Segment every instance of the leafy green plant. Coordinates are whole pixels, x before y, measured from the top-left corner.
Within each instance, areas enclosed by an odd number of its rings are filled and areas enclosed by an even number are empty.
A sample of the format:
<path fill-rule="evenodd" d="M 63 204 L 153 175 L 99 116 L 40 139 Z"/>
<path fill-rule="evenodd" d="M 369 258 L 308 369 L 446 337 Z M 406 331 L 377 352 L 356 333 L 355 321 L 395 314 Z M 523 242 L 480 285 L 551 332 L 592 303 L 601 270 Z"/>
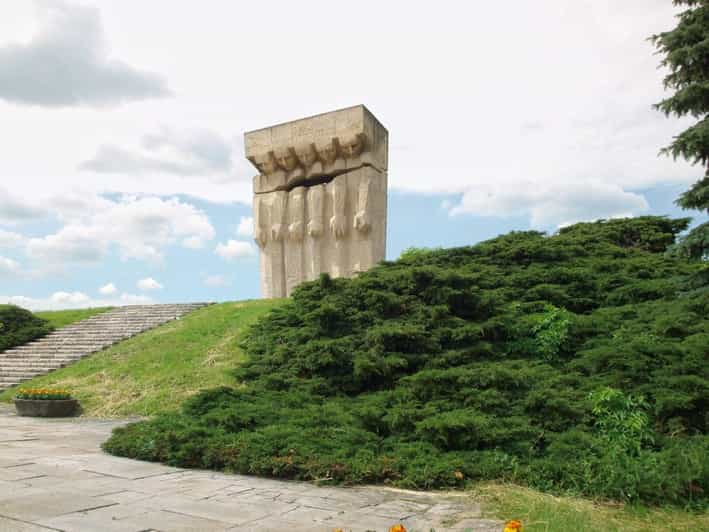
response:
<path fill-rule="evenodd" d="M 538 351 L 541 357 L 545 360 L 551 362 L 557 359 L 562 347 L 567 342 L 571 322 L 569 313 L 552 305 L 545 305 L 545 312 L 532 329 Z"/>
<path fill-rule="evenodd" d="M 638 456 L 644 444 L 649 444 L 653 442 L 649 425 L 649 419 L 646 411 L 648 404 L 642 396 L 625 395 L 622 391 L 608 387 L 604 387 L 589 394 L 589 398 L 592 402 L 592 412 L 595 418 L 595 425 L 601 436 L 616 450 Z"/>

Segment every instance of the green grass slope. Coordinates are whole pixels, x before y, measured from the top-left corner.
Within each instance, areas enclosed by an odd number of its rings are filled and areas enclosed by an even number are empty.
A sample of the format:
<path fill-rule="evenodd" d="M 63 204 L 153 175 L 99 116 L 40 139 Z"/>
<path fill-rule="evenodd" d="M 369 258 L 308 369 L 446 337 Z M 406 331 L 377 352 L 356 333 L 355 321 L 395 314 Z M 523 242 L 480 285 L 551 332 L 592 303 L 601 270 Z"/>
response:
<path fill-rule="evenodd" d="M 471 247 L 406 253 L 400 260 L 382 265 L 351 280 L 327 278 L 300 286 L 292 298 L 256 323 L 242 339 L 248 359 L 234 371 L 242 386 L 213 388 L 187 401 L 181 411 L 116 430 L 104 448 L 115 454 L 190 467 L 203 467 L 268 476 L 353 483 L 380 482 L 415 488 L 464 487 L 479 480 L 505 480 L 556 493 L 571 493 L 618 500 L 703 506 L 708 501 L 709 485 L 709 288 L 696 283 L 703 265 L 663 254 L 688 221 L 643 217 L 571 226 L 550 237 L 534 232 L 514 232 Z"/>
<path fill-rule="evenodd" d="M 59 387 L 69 389 L 81 402 L 85 415 L 102 417 L 147 416 L 163 411 L 177 408 L 181 402 L 202 389 L 234 383 L 229 371 L 241 363 L 244 355 L 237 344 L 246 327 L 280 302 L 263 300 L 212 305 L 116 345 L 51 374 L 28 381 L 26 387 Z M 11 401 L 14 391 L 8 390 L 0 395 L 0 401 Z"/>
<path fill-rule="evenodd" d="M 47 311 L 43 311 L 35 312 L 35 315 L 47 321 L 53 328 L 60 328 L 91 317 L 98 314 L 111 310 L 111 307 L 98 307 L 94 308 L 69 310 Z"/>

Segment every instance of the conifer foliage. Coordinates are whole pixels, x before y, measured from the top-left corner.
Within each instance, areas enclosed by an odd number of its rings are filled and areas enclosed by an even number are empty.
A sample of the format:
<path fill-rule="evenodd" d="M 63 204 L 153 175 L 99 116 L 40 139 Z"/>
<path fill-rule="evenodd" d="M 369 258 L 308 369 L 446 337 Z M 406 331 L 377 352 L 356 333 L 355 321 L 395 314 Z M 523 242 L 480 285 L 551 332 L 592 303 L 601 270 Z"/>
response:
<path fill-rule="evenodd" d="M 660 54 L 664 55 L 661 65 L 669 69 L 664 81 L 665 88 L 675 91 L 673 95 L 658 103 L 656 107 L 667 115 L 690 116 L 696 120 L 695 124 L 677 136 L 663 152 L 676 158 L 680 157 L 705 167 L 705 176 L 679 197 L 676 203 L 685 209 L 694 209 L 709 212 L 709 0 L 674 0 L 673 4 L 687 8 L 678 15 L 678 24 L 673 30 L 654 35 L 651 39 Z M 694 258 L 709 258 L 709 221 L 695 228 L 676 249 Z"/>
<path fill-rule="evenodd" d="M 104 447 L 113 454 L 189 467 L 202 467 L 275 477 L 350 483 L 381 482 L 409 488 L 461 487 L 480 479 L 506 479 L 547 490 L 631 500 L 701 504 L 709 492 L 709 294 L 707 287 L 688 289 L 686 282 L 702 265 L 663 253 L 689 221 L 645 217 L 573 225 L 550 237 L 538 232 L 515 232 L 469 247 L 438 250 L 408 250 L 399 260 L 383 264 L 353 279 L 320 278 L 297 289 L 292 299 L 253 326 L 243 344 L 249 360 L 235 370 L 238 385 L 198 393 L 180 411 L 118 429 Z"/>

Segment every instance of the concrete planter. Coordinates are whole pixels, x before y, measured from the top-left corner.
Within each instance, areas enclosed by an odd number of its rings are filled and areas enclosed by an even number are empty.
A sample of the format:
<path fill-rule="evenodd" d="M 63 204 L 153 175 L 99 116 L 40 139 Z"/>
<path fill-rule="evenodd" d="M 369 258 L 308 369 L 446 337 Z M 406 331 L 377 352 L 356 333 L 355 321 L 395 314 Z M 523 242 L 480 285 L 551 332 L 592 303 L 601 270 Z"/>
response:
<path fill-rule="evenodd" d="M 69 417 L 75 415 L 78 407 L 78 401 L 75 399 L 55 400 L 14 399 L 14 402 L 18 416 L 37 417 Z"/>

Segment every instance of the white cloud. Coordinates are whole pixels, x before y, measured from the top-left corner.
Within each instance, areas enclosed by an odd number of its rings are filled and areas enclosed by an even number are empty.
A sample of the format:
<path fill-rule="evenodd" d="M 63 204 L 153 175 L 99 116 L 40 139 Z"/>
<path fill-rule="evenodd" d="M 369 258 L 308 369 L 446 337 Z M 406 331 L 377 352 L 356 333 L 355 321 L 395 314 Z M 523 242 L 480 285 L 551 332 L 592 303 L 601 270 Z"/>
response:
<path fill-rule="evenodd" d="M 151 304 L 156 302 L 151 297 L 126 293 L 121 294 L 119 297 L 107 298 L 92 298 L 81 292 L 58 291 L 47 297 L 36 298 L 19 295 L 11 296 L 4 296 L 0 295 L 0 304 L 11 304 L 23 307 L 33 311 L 42 310 L 59 310 L 98 307 L 112 307 L 130 305 Z"/>
<path fill-rule="evenodd" d="M 189 249 L 201 249 L 204 245 L 204 239 L 200 236 L 192 236 L 186 238 L 182 240 L 182 246 Z"/>
<path fill-rule="evenodd" d="M 0 278 L 6 276 L 16 276 L 21 272 L 20 265 L 18 262 L 12 259 L 0 256 Z"/>
<path fill-rule="evenodd" d="M 32 310 L 49 309 L 48 305 L 44 307 L 37 307 L 32 305 L 36 301 L 35 299 L 23 296 L 0 296 L 0 304 L 6 304 L 15 305 Z"/>
<path fill-rule="evenodd" d="M 231 283 L 222 275 L 208 275 L 203 278 L 203 284 L 210 287 L 219 287 L 226 286 Z"/>
<path fill-rule="evenodd" d="M 49 268 L 53 266 L 60 267 L 67 263 L 83 263 L 97 262 L 105 256 L 108 250 L 109 241 L 103 235 L 99 226 L 76 224 L 65 226 L 56 233 L 39 238 L 31 238 L 27 244 L 27 254 L 29 258 Z"/>
<path fill-rule="evenodd" d="M 113 295 L 117 293 L 118 291 L 115 285 L 114 284 L 109 282 L 105 285 L 99 288 L 98 292 L 102 295 Z"/>
<path fill-rule="evenodd" d="M 511 185 L 502 184 L 470 187 L 462 196 L 460 203 L 451 207 L 449 212 L 453 216 L 463 214 L 472 214 L 484 216 L 529 216 L 532 227 L 539 228 L 553 228 L 577 222 L 605 218 L 612 218 L 636 215 L 648 210 L 648 203 L 642 195 L 624 191 L 619 186 L 598 182 L 590 182 L 559 184 L 551 183 L 542 185 L 535 183 L 528 182 Z"/>
<path fill-rule="evenodd" d="M 666 118 L 650 106 L 664 96 L 661 69 L 646 36 L 672 27 L 677 9 L 668 1 L 637 0 L 581 2 L 550 0 L 516 3 L 512 19 L 505 3 L 446 2 L 446 8 L 432 12 L 421 4 L 407 10 L 407 26 L 392 30 L 392 23 L 400 14 L 398 5 L 364 0 L 359 11 L 337 25 L 338 49 L 324 51 L 318 62 L 329 65 L 328 76 L 301 76 L 302 64 L 281 60 L 285 40 L 293 57 L 307 57 L 326 34 L 301 35 L 296 29 L 309 23 L 307 11 L 268 0 L 243 6 L 226 4 L 218 10 L 203 11 L 197 30 L 190 5 L 162 0 L 147 2 L 100 2 L 106 37 L 129 64 L 160 65 L 180 96 L 141 103 L 100 114 L 70 107 L 58 121 L 56 113 L 13 106 L 0 106 L 0 121 L 13 133 L 3 136 L 0 175 L 13 178 L 13 192 L 24 197 L 76 187 L 102 192 L 161 195 L 188 194 L 214 202 L 250 202 L 252 167 L 243 158 L 241 132 L 361 102 L 366 93 L 366 103 L 392 134 L 389 178 L 391 189 L 436 193 L 463 193 L 470 186 L 528 181 L 536 185 L 591 182 L 614 184 L 629 192 L 664 183 L 693 183 L 702 170 L 656 155 L 683 127 L 684 122 Z M 248 21 L 267 18 L 276 8 L 281 15 L 273 39 L 259 47 L 258 53 L 241 55 L 239 68 L 225 69 L 223 62 L 204 59 L 223 56 L 223 48 L 248 50 L 259 35 Z M 33 21 L 22 2 L 9 2 L 0 21 L 0 39 L 24 42 Z M 101 159 L 101 146 L 119 150 L 118 158 L 128 158 L 122 174 L 77 171 L 80 161 Z M 224 171 L 227 152 L 197 150 L 191 131 L 209 130 L 232 146 L 230 171 Z M 344 57 L 368 56 L 368 76 L 353 78 Z M 142 133 L 161 124 L 173 124 L 173 129 L 140 139 Z M 154 20 L 161 20 L 160 46 L 154 46 Z M 298 89 L 283 90 L 283 79 L 298 79 Z M 372 39 L 357 39 L 365 20 Z M 374 25 L 364 15 L 373 8 L 378 12 Z M 208 170 L 202 174 L 184 175 L 201 165 Z M 118 171 L 105 156 L 103 170 Z M 382 39 L 394 40 L 398 45 L 381 47 Z M 244 84 L 244 71 L 255 81 Z M 136 165 L 155 169 L 134 172 Z M 371 91 L 371 79 L 382 81 Z M 482 54 L 491 41 L 497 45 Z"/>
<path fill-rule="evenodd" d="M 46 216 L 46 213 L 37 205 L 23 199 L 18 198 L 2 187 L 0 187 L 0 222 L 12 225 L 36 220 Z"/>
<path fill-rule="evenodd" d="M 29 240 L 26 248 L 28 256 L 34 261 L 59 268 L 68 263 L 92 263 L 102 260 L 114 246 L 123 260 L 136 259 L 157 262 L 162 260 L 164 247 L 178 244 L 191 248 L 201 247 L 206 242 L 214 238 L 215 231 L 205 213 L 192 205 L 176 199 L 164 199 L 153 197 L 125 197 L 117 201 L 96 197 L 87 211 L 64 210 L 65 225 L 55 233 Z"/>
<path fill-rule="evenodd" d="M 237 235 L 244 237 L 253 237 L 254 229 L 254 222 L 253 217 L 247 217 L 241 216 L 237 229 Z"/>
<path fill-rule="evenodd" d="M 229 178 L 229 172 L 232 167 L 232 144 L 215 132 L 202 129 L 177 131 L 163 126 L 157 133 L 146 135 L 141 139 L 141 149 L 130 150 L 114 146 L 100 146 L 93 158 L 81 164 L 80 169 L 98 173 L 119 174 L 151 174 L 162 173 L 183 176 L 200 176 L 217 174 L 216 180 L 224 180 Z"/>
<path fill-rule="evenodd" d="M 120 305 L 149 304 L 154 303 L 154 299 L 149 296 L 143 295 L 139 295 L 127 293 L 123 293 L 120 297 Z M 114 306 L 120 306 L 118 305 L 111 305 Z"/>
<path fill-rule="evenodd" d="M 136 285 L 140 290 L 145 291 L 149 291 L 160 290 L 164 286 L 151 277 L 147 277 L 149 278 L 142 279 L 137 282 Z"/>
<path fill-rule="evenodd" d="M 138 70 L 120 61 L 109 58 L 98 8 L 65 3 L 59 0 L 38 0 L 36 4 L 40 17 L 39 31 L 29 42 L 21 44 L 13 43 L 0 48 L 0 98 L 9 102 L 51 107 L 86 105 L 97 106 L 115 105 L 128 101 L 167 96 L 169 92 L 163 79 L 154 73 Z"/>
<path fill-rule="evenodd" d="M 254 245 L 249 242 L 234 240 L 229 240 L 225 243 L 219 243 L 215 249 L 215 253 L 219 256 L 228 261 L 254 256 L 256 253 Z"/>
<path fill-rule="evenodd" d="M 25 240 L 24 236 L 18 233 L 13 232 L 0 229 L 0 248 L 8 248 L 19 247 L 23 244 Z"/>
<path fill-rule="evenodd" d="M 46 247 L 35 244 L 39 264 L 44 256 L 65 261 L 63 239 L 77 256 L 97 256 L 83 244 L 94 246 L 103 258 L 114 248 L 125 258 L 136 256 L 160 260 L 167 244 L 197 248 L 210 240 L 195 234 L 126 238 L 112 223 L 104 246 L 99 231 L 89 235 L 89 243 L 80 238 L 88 226 L 108 224 L 79 215 L 104 211 L 102 203 L 80 207 L 80 195 L 69 196 L 74 189 L 91 198 L 109 193 L 167 198 L 183 193 L 212 202 L 250 204 L 253 169 L 243 158 L 241 132 L 361 102 L 367 104 L 391 133 L 390 189 L 465 195 L 455 212 L 483 212 L 473 196 L 490 184 L 512 189 L 522 183 L 539 190 L 542 204 L 536 209 L 523 197 L 519 212 L 537 224 L 555 225 L 576 218 L 640 211 L 644 201 L 636 191 L 666 183 L 692 183 L 703 170 L 656 155 L 687 123 L 665 117 L 650 106 L 664 96 L 661 80 L 664 72 L 645 37 L 672 27 L 677 9 L 669 0 L 584 1 L 548 0 L 515 3 L 513 18 L 506 3 L 447 2 L 444 9 L 431 11 L 422 2 L 408 7 L 406 26 L 391 25 L 401 15 L 398 4 L 362 0 L 361 8 L 327 31 L 304 34 L 298 29 L 310 24 L 308 11 L 281 2 L 223 3 L 219 10 L 204 10 L 197 25 L 191 4 L 164 0 L 145 2 L 97 2 L 114 55 L 92 45 L 102 35 L 96 9 L 55 4 L 53 22 L 41 24 L 36 38 L 32 36 L 34 18 L 25 1 L 4 2 L 0 19 L 0 50 L 23 50 L 23 57 L 36 57 L 39 44 L 60 43 L 54 50 L 83 65 L 111 65 L 110 57 L 164 72 L 180 97 L 155 100 L 101 112 L 73 106 L 59 111 L 0 104 L 0 182 L 27 206 L 37 207 L 40 198 L 57 198 L 28 213 L 0 195 L 0 223 L 30 221 L 38 216 L 62 216 L 82 231 L 68 232 Z M 54 80 L 31 87 L 10 81 L 14 91 L 28 90 L 13 101 L 48 100 L 57 83 L 63 100 L 95 105 L 101 102 L 81 92 L 95 89 L 95 77 L 80 76 L 78 94 L 67 97 L 65 78 Z M 281 60 L 284 41 L 293 57 L 305 57 L 334 34 L 339 46 L 321 52 L 317 62 L 328 65 L 328 76 L 302 76 L 303 62 Z M 247 50 L 261 37 L 251 20 L 271 19 L 275 38 L 261 43 L 257 53 L 241 55 L 238 69 L 207 58 L 223 57 L 224 49 Z M 101 160 L 101 146 L 117 149 L 128 161 L 120 174 L 105 156 L 103 171 L 78 171 L 80 161 Z M 230 171 L 226 171 L 226 151 L 205 151 L 192 133 L 206 129 L 232 146 Z M 617 187 L 591 196 L 563 191 L 566 184 Z M 341 57 L 367 57 L 368 76 L 351 76 L 351 66 Z M 155 20 L 161 20 L 159 46 L 155 46 Z M 613 208 L 600 205 L 593 198 L 609 197 Z M 372 39 L 357 39 L 365 23 Z M 95 52 L 74 53 L 76 42 Z M 186 175 L 201 164 L 205 174 Z M 299 80 L 284 91 L 283 80 Z M 275 22 L 270 15 L 275 9 L 282 15 Z M 397 44 L 381 47 L 383 39 Z M 371 79 L 381 80 L 372 91 Z M 367 15 L 376 8 L 376 21 Z"/>
<path fill-rule="evenodd" d="M 90 301 L 90 297 L 85 294 L 80 292 L 67 292 L 59 291 L 51 295 L 50 300 L 53 303 L 60 305 L 68 305 L 72 306 L 79 305 L 84 305 Z"/>

